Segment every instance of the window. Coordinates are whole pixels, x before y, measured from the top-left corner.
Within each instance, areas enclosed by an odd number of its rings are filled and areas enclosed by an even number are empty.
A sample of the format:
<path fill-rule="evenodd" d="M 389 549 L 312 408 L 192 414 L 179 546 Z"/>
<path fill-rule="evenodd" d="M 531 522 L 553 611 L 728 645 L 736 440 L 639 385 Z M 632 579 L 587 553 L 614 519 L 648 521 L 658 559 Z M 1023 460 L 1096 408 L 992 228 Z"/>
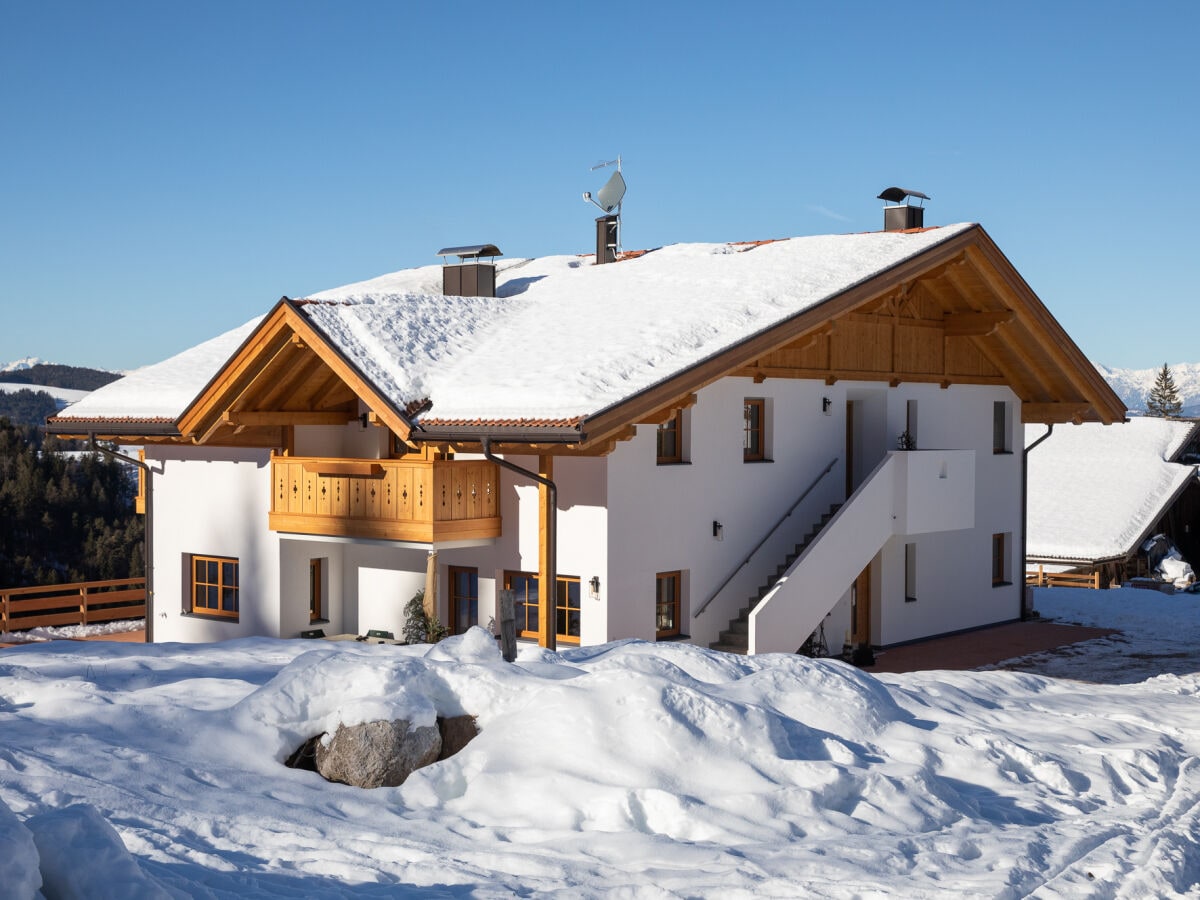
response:
<path fill-rule="evenodd" d="M 657 431 L 657 465 L 677 464 L 683 461 L 682 439 L 683 435 L 683 412 L 680 410 L 675 412 L 669 420 L 659 425 Z"/>
<path fill-rule="evenodd" d="M 917 602 L 917 591 L 916 582 L 917 578 L 916 543 L 905 543 L 905 602 Z"/>
<path fill-rule="evenodd" d="M 681 571 L 659 573 L 656 576 L 656 604 L 655 608 L 656 638 L 663 638 L 678 635 L 680 630 Z"/>
<path fill-rule="evenodd" d="M 478 569 L 472 568 L 449 566 L 450 594 L 450 612 L 451 616 L 450 627 L 452 633 L 457 634 L 463 633 L 470 627 L 478 624 Z"/>
<path fill-rule="evenodd" d="M 914 448 L 918 445 L 918 400 L 908 400 L 906 403 L 906 412 L 905 431 L 909 437 L 911 446 Z"/>
<path fill-rule="evenodd" d="M 534 639 L 538 638 L 539 618 L 538 596 L 539 578 L 538 573 L 522 572 L 505 572 L 504 588 L 513 591 L 516 626 L 519 636 Z M 556 596 L 556 638 L 569 642 L 578 642 L 580 637 L 580 621 L 581 609 L 580 578 L 571 576 L 558 576 Z"/>
<path fill-rule="evenodd" d="M 766 458 L 765 451 L 765 400 L 760 398 L 746 398 L 744 402 L 744 434 L 743 461 L 762 461 Z"/>
<path fill-rule="evenodd" d="M 310 559 L 309 586 L 310 599 L 309 606 L 310 623 L 321 621 L 325 621 L 324 606 L 324 560 L 320 558 Z"/>
<path fill-rule="evenodd" d="M 237 620 L 239 613 L 239 561 L 233 558 L 192 555 L 191 560 L 191 613 L 218 616 Z"/>
<path fill-rule="evenodd" d="M 993 453 L 998 454 L 1011 453 L 1010 434 L 1011 430 L 1009 426 L 1010 421 L 1009 404 L 1003 401 L 995 401 L 993 405 Z"/>
<path fill-rule="evenodd" d="M 1010 537 L 1009 533 L 997 533 L 992 535 L 992 586 L 999 586 L 1011 583 L 1008 577 L 1008 561 Z"/>

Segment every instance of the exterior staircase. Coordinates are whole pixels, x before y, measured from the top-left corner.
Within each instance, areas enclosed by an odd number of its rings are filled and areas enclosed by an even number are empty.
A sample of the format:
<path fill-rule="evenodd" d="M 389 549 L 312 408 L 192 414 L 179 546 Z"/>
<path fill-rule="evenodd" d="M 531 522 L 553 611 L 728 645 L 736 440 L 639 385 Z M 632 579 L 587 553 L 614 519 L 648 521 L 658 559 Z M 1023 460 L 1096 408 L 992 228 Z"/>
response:
<path fill-rule="evenodd" d="M 720 631 L 718 640 L 710 644 L 711 649 L 744 655 L 748 653 L 749 641 L 749 616 L 752 611 L 772 589 L 841 508 L 841 504 L 834 504 L 822 516 L 800 543 L 796 545 L 765 583 L 761 585 L 756 595 L 750 599 L 749 604 L 741 609 L 738 616 L 730 620 L 728 628 Z"/>

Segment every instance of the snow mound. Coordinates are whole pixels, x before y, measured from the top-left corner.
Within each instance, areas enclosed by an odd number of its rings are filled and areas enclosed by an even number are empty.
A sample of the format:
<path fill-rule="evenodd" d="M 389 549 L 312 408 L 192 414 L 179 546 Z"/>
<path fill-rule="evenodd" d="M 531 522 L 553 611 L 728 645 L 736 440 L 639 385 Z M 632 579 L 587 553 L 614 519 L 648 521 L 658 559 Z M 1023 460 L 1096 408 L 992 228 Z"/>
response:
<path fill-rule="evenodd" d="M 32 898 L 43 884 L 39 869 L 39 856 L 32 834 L 0 797 L 0 884 L 5 896 L 16 898 Z"/>
<path fill-rule="evenodd" d="M 168 900 L 172 896 L 142 871 L 116 831 L 94 807 L 83 803 L 35 816 L 27 821 L 39 854 L 45 895 L 55 898 L 88 898 L 94 900 Z"/>

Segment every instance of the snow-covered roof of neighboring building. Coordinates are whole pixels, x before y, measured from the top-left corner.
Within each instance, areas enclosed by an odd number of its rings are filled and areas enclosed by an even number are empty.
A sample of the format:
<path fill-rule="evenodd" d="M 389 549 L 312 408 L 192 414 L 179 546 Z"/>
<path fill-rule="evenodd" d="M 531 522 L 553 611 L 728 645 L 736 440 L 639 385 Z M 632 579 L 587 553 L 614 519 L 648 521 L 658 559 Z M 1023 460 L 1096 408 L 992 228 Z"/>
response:
<path fill-rule="evenodd" d="M 399 410 L 429 398 L 434 403 L 424 422 L 455 423 L 514 421 L 565 424 L 602 410 L 974 227 L 963 223 L 918 231 L 800 237 L 763 243 L 671 245 L 609 265 L 595 266 L 588 255 L 498 261 L 495 298 L 442 296 L 440 264 L 409 269 L 311 295 L 295 302 L 311 324 Z M 100 389 L 59 416 L 58 420 L 177 420 L 260 320 L 256 319 L 206 343 Z"/>
<path fill-rule="evenodd" d="M 238 327 L 158 363 L 135 370 L 124 377 L 90 393 L 58 414 L 57 421 L 101 421 L 174 422 L 263 318 L 259 316 Z"/>
<path fill-rule="evenodd" d="M 1197 428 L 1195 422 L 1141 417 L 1122 424 L 1106 426 L 1094 423 L 1057 426 L 1051 436 L 1028 453 L 1028 523 L 1027 556 L 1032 559 L 1057 559 L 1091 561 L 1127 557 L 1195 475 L 1195 466 L 1174 462 Z M 1026 426 L 1026 446 L 1045 435 L 1045 426 Z"/>

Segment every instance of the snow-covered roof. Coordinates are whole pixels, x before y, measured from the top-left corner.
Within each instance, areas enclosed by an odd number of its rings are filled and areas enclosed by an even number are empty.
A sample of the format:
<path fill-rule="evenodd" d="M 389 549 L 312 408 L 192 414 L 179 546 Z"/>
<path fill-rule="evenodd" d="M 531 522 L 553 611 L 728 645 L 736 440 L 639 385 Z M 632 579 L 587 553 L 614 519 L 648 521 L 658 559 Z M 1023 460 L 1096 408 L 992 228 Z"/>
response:
<path fill-rule="evenodd" d="M 1028 523 L 1027 556 L 1036 559 L 1102 560 L 1127 556 L 1194 475 L 1194 466 L 1173 462 L 1197 427 L 1194 422 L 1156 418 L 1134 418 L 1125 424 L 1106 426 L 1095 423 L 1057 426 L 1052 435 L 1028 453 Z M 1026 446 L 1045 434 L 1045 426 L 1026 426 Z"/>
<path fill-rule="evenodd" d="M 353 365 L 395 409 L 406 410 L 427 399 L 433 403 L 422 424 L 521 423 L 543 425 L 574 424 L 637 394 L 976 226 L 961 224 L 918 231 L 799 237 L 771 242 L 672 245 L 609 265 L 593 266 L 590 255 L 504 260 L 498 263 L 495 298 L 442 296 L 442 266 L 411 268 L 295 300 L 296 308 L 344 359 Z M 99 390 L 58 416 L 60 420 L 177 421 L 260 320 L 256 320 Z"/>
<path fill-rule="evenodd" d="M 127 421 L 174 422 L 264 317 L 258 316 L 238 327 L 158 363 L 135 370 L 124 377 L 90 393 L 58 414 L 57 421 Z"/>
<path fill-rule="evenodd" d="M 425 421 L 447 423 L 512 421 L 571 422 L 603 410 L 972 227 L 963 223 L 914 233 L 878 233 L 803 237 L 761 244 L 679 244 L 606 266 L 592 266 L 590 257 L 560 256 L 498 263 L 496 298 L 445 297 L 440 294 L 441 266 L 411 269 L 310 296 L 301 310 L 398 408 L 428 397 L 434 404 Z"/>

